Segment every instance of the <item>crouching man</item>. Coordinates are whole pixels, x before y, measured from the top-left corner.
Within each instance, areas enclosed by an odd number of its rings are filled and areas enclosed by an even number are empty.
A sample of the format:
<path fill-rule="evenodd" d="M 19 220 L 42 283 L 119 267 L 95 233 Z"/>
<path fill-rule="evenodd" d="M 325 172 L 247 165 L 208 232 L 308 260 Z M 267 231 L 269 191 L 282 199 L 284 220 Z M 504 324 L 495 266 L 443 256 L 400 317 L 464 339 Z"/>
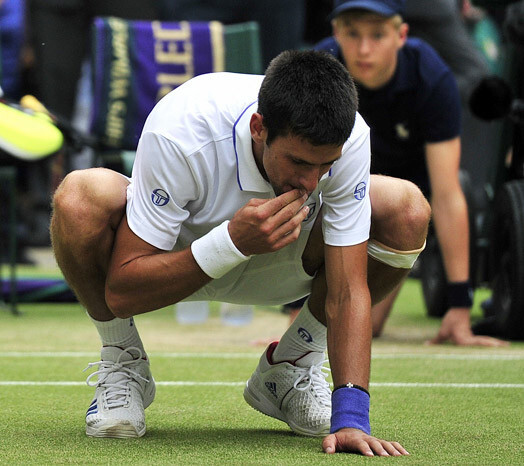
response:
<path fill-rule="evenodd" d="M 383 456 L 408 454 L 402 445 L 370 436 L 368 392 L 371 344 L 370 304 L 383 298 L 405 277 L 425 242 L 430 209 L 420 191 L 411 182 L 369 174 L 370 150 L 369 130 L 357 111 L 357 94 L 351 78 L 344 66 L 323 51 L 285 51 L 273 60 L 264 76 L 218 73 L 195 77 L 164 97 L 149 115 L 140 138 L 131 180 L 104 168 L 69 173 L 55 194 L 52 224 L 52 241 L 58 264 L 97 328 L 102 342 L 95 396 L 86 414 L 87 435 L 99 437 L 140 437 L 146 432 L 144 409 L 153 401 L 155 390 L 145 350 L 132 317 L 184 300 L 208 300 L 276 306 L 310 294 L 309 300 L 280 341 L 269 345 L 244 390 L 244 399 L 258 411 L 286 422 L 297 434 L 323 437 L 324 452 L 344 451 Z M 327 348 L 335 388 L 332 393 L 322 368 Z"/>

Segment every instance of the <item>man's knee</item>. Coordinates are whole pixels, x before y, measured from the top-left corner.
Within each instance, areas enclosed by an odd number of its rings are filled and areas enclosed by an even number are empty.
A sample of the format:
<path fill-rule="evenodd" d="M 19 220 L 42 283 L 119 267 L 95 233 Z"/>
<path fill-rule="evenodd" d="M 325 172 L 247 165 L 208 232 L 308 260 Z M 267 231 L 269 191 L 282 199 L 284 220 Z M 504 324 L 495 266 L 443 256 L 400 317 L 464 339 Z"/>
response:
<path fill-rule="evenodd" d="M 416 234 L 420 235 L 425 238 L 427 235 L 428 227 L 431 217 L 431 208 L 429 203 L 419 188 L 412 182 L 406 181 L 405 194 L 402 205 L 400 207 L 401 209 L 399 213 L 401 224 L 407 224 L 410 229 L 414 230 Z"/>
<path fill-rule="evenodd" d="M 90 169 L 73 171 L 67 175 L 57 189 L 53 197 L 53 220 L 67 223 L 71 227 L 76 225 L 85 230 L 88 226 L 103 225 L 116 227 L 124 212 L 126 200 L 126 188 L 128 181 L 118 173 L 103 169 Z"/>
<path fill-rule="evenodd" d="M 427 235 L 429 222 L 431 217 L 431 208 L 429 203 L 418 187 L 414 184 L 408 181 L 404 181 L 404 193 L 394 211 L 393 209 L 394 216 L 391 221 L 394 221 L 399 240 L 404 237 L 405 248 L 409 249 L 422 247 Z"/>
<path fill-rule="evenodd" d="M 378 181 L 372 184 L 371 198 L 372 206 L 372 217 L 371 238 L 376 240 L 392 248 L 400 250 L 414 250 L 423 246 L 427 234 L 428 226 L 431 216 L 431 209 L 429 203 L 417 186 L 409 181 L 386 177 L 378 177 Z"/>

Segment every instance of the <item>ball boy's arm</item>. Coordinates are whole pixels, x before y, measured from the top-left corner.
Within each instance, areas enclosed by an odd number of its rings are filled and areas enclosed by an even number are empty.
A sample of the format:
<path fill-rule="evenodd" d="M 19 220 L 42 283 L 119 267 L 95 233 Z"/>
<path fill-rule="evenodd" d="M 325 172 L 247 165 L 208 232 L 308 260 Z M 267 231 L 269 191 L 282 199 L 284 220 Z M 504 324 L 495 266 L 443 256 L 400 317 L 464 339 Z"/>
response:
<path fill-rule="evenodd" d="M 458 282 L 463 283 L 469 281 L 469 240 L 468 207 L 459 180 L 460 146 L 460 140 L 458 137 L 450 140 L 426 145 L 426 157 L 432 192 L 431 202 L 434 222 L 446 272 L 448 283 Z M 507 344 L 503 341 L 490 337 L 474 335 L 471 329 L 469 307 L 451 305 L 444 318 L 438 335 L 430 341 L 434 343 L 442 343 L 449 340 L 453 343 L 459 345 L 502 346 Z"/>

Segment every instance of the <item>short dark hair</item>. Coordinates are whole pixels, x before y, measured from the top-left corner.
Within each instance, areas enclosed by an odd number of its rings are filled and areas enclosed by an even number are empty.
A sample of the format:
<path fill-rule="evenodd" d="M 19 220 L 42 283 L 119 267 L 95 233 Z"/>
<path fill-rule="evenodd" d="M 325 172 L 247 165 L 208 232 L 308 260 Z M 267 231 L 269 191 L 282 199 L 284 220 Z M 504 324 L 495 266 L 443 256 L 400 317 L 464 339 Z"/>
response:
<path fill-rule="evenodd" d="M 267 145 L 270 145 L 273 140 L 280 136 L 285 137 L 289 134 L 303 138 L 314 145 L 343 145 L 350 135 L 354 125 L 358 103 L 357 91 L 351 77 L 345 67 L 334 57 L 327 52 L 310 50 L 304 51 L 289 50 L 283 52 L 273 59 L 268 67 L 258 95 L 258 112 L 263 116 L 263 123 L 268 131 Z"/>

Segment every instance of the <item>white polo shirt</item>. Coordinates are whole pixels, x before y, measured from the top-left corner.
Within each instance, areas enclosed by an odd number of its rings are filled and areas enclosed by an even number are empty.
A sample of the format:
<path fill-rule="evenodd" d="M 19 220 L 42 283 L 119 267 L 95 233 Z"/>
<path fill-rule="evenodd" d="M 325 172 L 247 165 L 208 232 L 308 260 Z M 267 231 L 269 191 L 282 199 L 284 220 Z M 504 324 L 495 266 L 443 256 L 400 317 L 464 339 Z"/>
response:
<path fill-rule="evenodd" d="M 183 249 L 224 221 L 232 218 L 235 212 L 253 198 L 271 199 L 275 194 L 270 184 L 262 177 L 255 163 L 249 127 L 251 115 L 257 111 L 257 95 L 264 76 L 227 73 L 213 73 L 195 77 L 167 95 L 157 104 L 148 117 L 139 142 L 131 180 L 127 194 L 127 218 L 131 230 L 145 241 L 162 250 Z M 320 181 L 317 189 L 306 202 L 310 207 L 311 214 L 303 223 L 303 232 L 311 229 L 322 200 L 323 210 L 323 228 L 325 243 L 335 246 L 347 246 L 361 243 L 368 239 L 370 226 L 369 177 L 370 153 L 369 128 L 359 114 L 349 140 L 344 145 L 341 157 Z M 244 269 L 253 258 L 238 267 Z M 234 270 L 224 276 L 239 274 Z"/>

